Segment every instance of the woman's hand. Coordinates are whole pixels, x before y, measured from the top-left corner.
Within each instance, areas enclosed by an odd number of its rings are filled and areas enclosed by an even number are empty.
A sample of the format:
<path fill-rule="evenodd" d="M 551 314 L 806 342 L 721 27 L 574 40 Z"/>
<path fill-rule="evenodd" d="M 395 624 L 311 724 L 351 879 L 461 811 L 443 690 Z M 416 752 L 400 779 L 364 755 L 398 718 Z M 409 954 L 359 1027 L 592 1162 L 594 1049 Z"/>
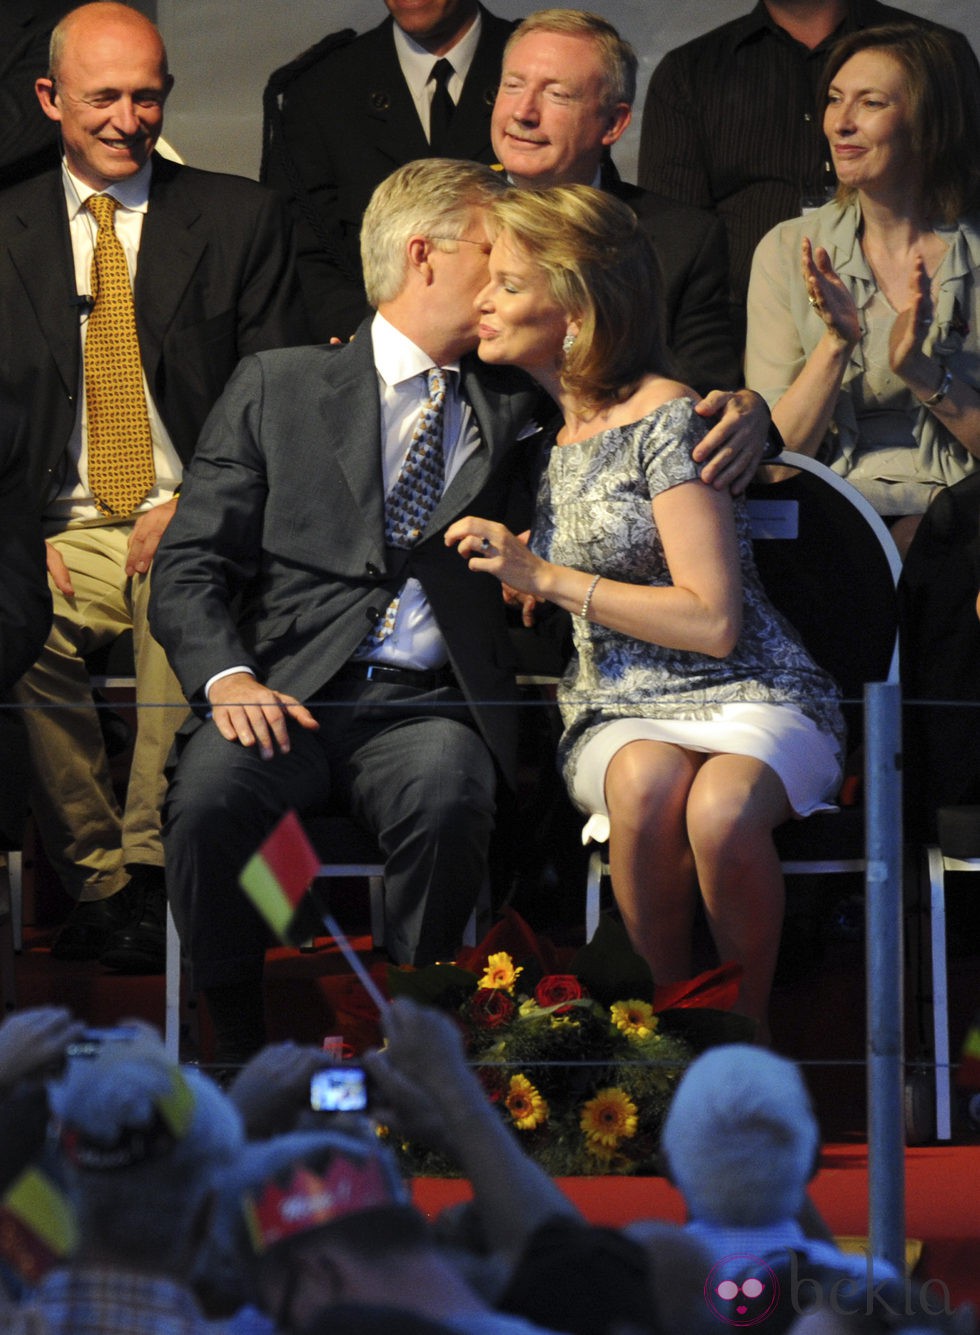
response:
<path fill-rule="evenodd" d="M 525 540 L 512 533 L 502 524 L 472 516 L 467 516 L 455 522 L 445 531 L 446 546 L 456 546 L 460 555 L 467 558 L 470 570 L 491 573 L 501 581 L 508 601 L 520 601 L 523 607 L 525 624 L 530 624 L 529 617 L 532 599 L 541 601 L 543 596 L 538 583 L 549 564 L 529 550 Z"/>
<path fill-rule="evenodd" d="M 934 366 L 921 350 L 933 318 L 933 302 L 930 281 L 923 256 L 916 255 L 909 286 L 909 305 L 898 314 L 892 329 L 889 342 L 889 357 L 891 369 L 905 381 L 926 382 L 927 393 L 935 392 L 928 388 L 930 379 L 934 381 L 936 377 Z"/>
<path fill-rule="evenodd" d="M 801 268 L 809 302 L 834 338 L 848 348 L 853 348 L 861 339 L 863 333 L 857 308 L 850 293 L 831 265 L 828 252 L 822 246 L 814 250 L 810 238 L 804 238 L 802 244 Z"/>

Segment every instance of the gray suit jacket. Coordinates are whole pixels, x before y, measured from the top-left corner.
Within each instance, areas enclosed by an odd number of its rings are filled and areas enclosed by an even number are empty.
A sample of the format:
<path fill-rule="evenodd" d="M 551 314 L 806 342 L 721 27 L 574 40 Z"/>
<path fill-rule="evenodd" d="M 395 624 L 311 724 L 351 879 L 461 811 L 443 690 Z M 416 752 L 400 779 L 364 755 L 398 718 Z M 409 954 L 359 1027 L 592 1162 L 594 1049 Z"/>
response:
<path fill-rule="evenodd" d="M 151 605 L 152 630 L 164 646 L 189 700 L 200 702 L 206 680 L 223 669 L 246 664 L 268 685 L 308 701 L 347 662 L 390 598 L 410 574 L 420 580 L 448 646 L 451 663 L 487 743 L 506 777 L 513 778 L 516 720 L 506 705 L 516 699 L 513 662 L 498 580 L 470 572 L 465 561 L 442 543 L 447 524 L 467 513 L 502 518 L 521 448 L 513 449 L 517 433 L 529 418 L 534 396 L 523 379 L 466 361 L 461 383 L 475 413 L 483 443 L 451 481 L 419 544 L 408 552 L 385 547 L 380 402 L 368 324 L 353 343 L 267 352 L 243 361 L 211 416 L 187 473 L 178 510 L 156 555 Z"/>

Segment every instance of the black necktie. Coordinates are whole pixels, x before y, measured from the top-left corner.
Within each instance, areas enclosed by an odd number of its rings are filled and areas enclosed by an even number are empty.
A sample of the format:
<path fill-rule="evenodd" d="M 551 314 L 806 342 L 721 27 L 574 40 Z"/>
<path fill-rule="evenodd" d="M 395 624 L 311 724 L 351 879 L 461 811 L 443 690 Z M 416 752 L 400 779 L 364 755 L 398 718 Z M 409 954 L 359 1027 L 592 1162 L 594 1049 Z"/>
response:
<path fill-rule="evenodd" d="M 453 67 L 447 59 L 443 58 L 434 63 L 429 82 L 434 81 L 435 85 L 430 110 L 430 132 L 429 136 L 431 151 L 434 156 L 446 156 L 449 130 L 455 106 L 448 89 L 448 83 L 454 72 Z"/>

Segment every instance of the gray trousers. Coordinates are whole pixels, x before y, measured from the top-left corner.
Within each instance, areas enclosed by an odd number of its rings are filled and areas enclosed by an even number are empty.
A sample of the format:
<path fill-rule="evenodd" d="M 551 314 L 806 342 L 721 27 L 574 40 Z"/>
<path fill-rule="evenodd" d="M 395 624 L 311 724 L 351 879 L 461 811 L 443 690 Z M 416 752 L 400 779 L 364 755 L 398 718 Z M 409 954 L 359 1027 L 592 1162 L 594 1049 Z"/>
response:
<path fill-rule="evenodd" d="M 240 870 L 284 812 L 292 807 L 301 815 L 339 811 L 356 817 L 376 838 L 385 859 L 386 950 L 395 962 L 421 965 L 454 958 L 466 922 L 487 875 L 487 860 L 495 813 L 496 768 L 459 691 L 445 687 L 428 691 L 397 685 L 347 681 L 329 684 L 310 705 L 321 725 L 318 733 L 291 726 L 291 752 L 263 761 L 255 750 L 224 739 L 210 720 L 184 741 L 165 806 L 164 840 L 168 892 L 195 990 L 253 979 L 268 941 L 265 925 L 237 883 Z"/>

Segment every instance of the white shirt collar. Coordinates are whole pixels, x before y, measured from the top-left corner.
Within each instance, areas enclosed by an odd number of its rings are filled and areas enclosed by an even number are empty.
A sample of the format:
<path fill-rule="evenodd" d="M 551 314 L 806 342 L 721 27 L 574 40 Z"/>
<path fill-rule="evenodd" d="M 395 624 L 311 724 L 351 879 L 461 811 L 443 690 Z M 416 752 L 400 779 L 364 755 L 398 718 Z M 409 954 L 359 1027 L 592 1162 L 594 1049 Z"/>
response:
<path fill-rule="evenodd" d="M 417 100 L 429 79 L 437 58 L 410 37 L 395 23 L 393 29 L 396 52 L 403 75 L 413 96 Z M 482 25 L 482 17 L 479 10 L 474 22 L 463 36 L 444 56 L 452 66 L 456 77 L 462 82 L 466 78 L 478 44 Z M 455 92 L 449 85 L 456 101 Z"/>
<path fill-rule="evenodd" d="M 386 386 L 395 386 L 426 373 L 434 364 L 433 359 L 392 324 L 382 315 L 376 314 L 372 322 L 371 333 L 375 366 Z M 459 360 L 445 364 L 444 369 L 460 372 Z"/>
<path fill-rule="evenodd" d="M 104 191 L 98 191 L 75 176 L 68 167 L 66 159 L 62 160 L 63 181 L 70 217 L 74 217 L 84 206 L 87 200 L 93 195 L 103 193 L 113 197 L 126 209 L 143 213 L 147 211 L 152 172 L 152 159 L 148 160 L 137 173 L 113 184 Z"/>

